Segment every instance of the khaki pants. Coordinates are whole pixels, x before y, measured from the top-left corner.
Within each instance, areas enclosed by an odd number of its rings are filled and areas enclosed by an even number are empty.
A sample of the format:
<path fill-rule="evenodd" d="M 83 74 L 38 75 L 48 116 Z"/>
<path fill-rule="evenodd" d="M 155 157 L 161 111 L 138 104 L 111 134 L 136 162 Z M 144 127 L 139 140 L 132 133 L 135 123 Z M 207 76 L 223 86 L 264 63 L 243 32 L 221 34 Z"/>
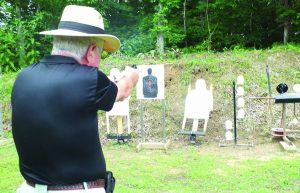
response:
<path fill-rule="evenodd" d="M 23 182 L 21 186 L 17 189 L 17 193 L 105 193 L 105 189 L 103 188 L 84 189 L 82 190 L 64 190 L 56 191 L 58 190 L 52 191 L 47 191 L 47 186 L 45 185 L 37 185 L 34 187 L 33 187 L 29 185 L 25 182 Z"/>

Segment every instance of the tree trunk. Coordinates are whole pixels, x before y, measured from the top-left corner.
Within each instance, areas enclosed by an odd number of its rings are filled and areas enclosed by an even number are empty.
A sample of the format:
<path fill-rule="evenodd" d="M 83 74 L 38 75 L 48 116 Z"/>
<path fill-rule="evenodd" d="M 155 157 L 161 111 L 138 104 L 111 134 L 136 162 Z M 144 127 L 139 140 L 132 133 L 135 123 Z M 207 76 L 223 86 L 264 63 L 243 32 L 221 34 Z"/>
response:
<path fill-rule="evenodd" d="M 163 31 L 161 31 L 162 24 L 161 22 L 162 18 L 161 18 L 159 19 L 158 20 L 158 25 L 159 31 L 157 33 L 157 49 L 158 53 L 163 54 L 164 52 L 164 36 Z M 163 11 L 162 10 L 162 5 L 160 1 L 159 2 L 159 12 Z"/>
<path fill-rule="evenodd" d="M 249 20 L 250 18 L 249 22 L 249 26 L 250 34 L 252 34 L 253 30 L 253 14 L 254 6 L 252 1 L 251 4 L 251 11 L 250 16 Z M 256 45 L 255 41 L 252 40 L 250 40 L 254 42 L 253 43 L 254 49 L 256 46 Z"/>
<path fill-rule="evenodd" d="M 284 44 L 287 44 L 288 40 L 288 34 L 289 26 L 289 22 L 287 18 L 286 18 L 284 22 L 284 29 L 283 40 Z M 287 9 L 289 6 L 289 0 L 284 0 L 284 4 Z"/>
<path fill-rule="evenodd" d="M 164 52 L 164 39 L 163 32 L 159 31 L 157 37 L 157 49 L 160 54 L 163 54 Z"/>
<path fill-rule="evenodd" d="M 21 12 L 20 6 L 17 3 L 16 8 L 16 15 L 19 23 L 17 29 L 17 35 L 18 45 L 17 50 L 19 54 L 19 61 L 18 66 L 21 67 L 24 65 L 25 65 L 24 59 L 25 53 L 24 43 L 25 41 L 23 31 L 22 21 Z"/>
<path fill-rule="evenodd" d="M 212 35 L 210 27 L 208 12 L 208 4 L 209 4 L 208 0 L 207 0 L 206 5 L 206 12 L 207 26 L 208 31 L 207 46 L 207 51 L 210 52 L 211 48 L 211 39 Z"/>
<path fill-rule="evenodd" d="M 183 5 L 183 22 L 184 26 L 182 27 L 184 27 L 185 41 L 185 47 L 187 47 L 187 36 L 186 21 L 186 0 L 184 0 Z"/>
<path fill-rule="evenodd" d="M 285 21 L 284 24 L 284 35 L 283 40 L 284 44 L 287 44 L 288 40 L 288 36 L 289 26 L 288 21 Z"/>

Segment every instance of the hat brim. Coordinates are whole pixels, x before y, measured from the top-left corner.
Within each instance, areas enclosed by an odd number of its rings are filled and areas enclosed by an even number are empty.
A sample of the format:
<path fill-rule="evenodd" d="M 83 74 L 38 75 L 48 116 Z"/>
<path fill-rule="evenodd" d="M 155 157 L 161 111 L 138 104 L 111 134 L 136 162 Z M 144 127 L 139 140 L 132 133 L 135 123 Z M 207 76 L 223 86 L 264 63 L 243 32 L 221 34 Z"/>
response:
<path fill-rule="evenodd" d="M 61 36 L 80 37 L 95 37 L 104 40 L 103 50 L 110 52 L 116 52 L 120 47 L 120 40 L 115 36 L 107 34 L 89 34 L 75 31 L 62 29 L 56 29 L 58 30 L 53 30 L 40 32 L 41 35 L 46 35 Z"/>

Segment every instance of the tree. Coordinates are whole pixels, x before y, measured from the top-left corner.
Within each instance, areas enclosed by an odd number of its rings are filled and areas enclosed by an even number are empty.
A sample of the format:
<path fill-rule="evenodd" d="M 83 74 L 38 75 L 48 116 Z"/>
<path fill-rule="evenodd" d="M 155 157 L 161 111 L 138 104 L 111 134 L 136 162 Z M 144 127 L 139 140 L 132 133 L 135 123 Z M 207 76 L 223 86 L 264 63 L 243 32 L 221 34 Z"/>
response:
<path fill-rule="evenodd" d="M 187 32 L 186 25 L 186 0 L 184 0 L 183 5 L 183 26 L 184 34 L 186 37 Z M 187 43 L 186 39 L 184 40 L 185 46 L 186 47 L 187 47 Z"/>
<path fill-rule="evenodd" d="M 293 22 L 295 22 L 296 19 L 297 21 L 297 14 L 300 10 L 299 11 L 299 7 L 295 6 L 297 5 L 296 1 L 290 0 L 282 0 L 280 1 L 275 1 L 277 10 L 277 16 L 278 14 L 277 20 L 280 24 L 280 26 L 283 26 L 283 43 L 285 44 L 287 43 L 289 38 L 289 34 L 290 28 Z"/>
<path fill-rule="evenodd" d="M 4 16 L 1 20 L 0 40 L 1 40 L 0 50 L 0 54 L 1 66 L 4 72 L 11 71 L 15 71 L 23 67 L 29 63 L 35 62 L 39 55 L 38 46 L 39 48 L 39 43 L 35 41 L 35 36 L 37 32 L 35 30 L 42 17 L 42 14 L 31 15 L 31 4 L 25 5 L 26 1 L 2 1 L 2 12 Z M 26 10 L 24 6 L 28 8 Z"/>
<path fill-rule="evenodd" d="M 162 11 L 163 11 L 163 6 L 161 1 L 158 1 L 158 6 L 157 21 L 156 19 L 157 25 L 157 49 L 158 53 L 163 54 L 164 50 L 164 37 L 163 28 L 162 30 L 163 25 L 164 15 Z"/>
<path fill-rule="evenodd" d="M 104 18 L 106 32 L 118 36 L 122 42 L 120 52 L 130 56 L 155 50 L 161 53 L 170 48 L 184 48 L 191 52 L 209 50 L 215 50 L 219 51 L 237 46 L 260 48 L 268 47 L 277 42 L 300 42 L 300 0 L 188 0 L 140 0 L 136 1 L 130 0 L 53 0 L 0 0 L 1 5 L 0 10 L 0 53 L 1 67 L 6 71 L 15 71 L 35 61 L 42 55 L 49 52 L 51 48 L 51 37 L 39 35 L 37 32 L 57 28 L 63 8 L 67 5 L 72 4 L 91 6 L 98 10 Z"/>

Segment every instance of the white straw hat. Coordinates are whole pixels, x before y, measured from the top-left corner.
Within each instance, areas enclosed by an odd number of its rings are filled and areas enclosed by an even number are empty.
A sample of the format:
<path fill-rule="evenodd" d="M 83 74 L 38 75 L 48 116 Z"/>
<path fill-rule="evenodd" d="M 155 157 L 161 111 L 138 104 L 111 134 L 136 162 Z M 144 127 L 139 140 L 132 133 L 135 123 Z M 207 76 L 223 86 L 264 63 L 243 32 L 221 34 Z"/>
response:
<path fill-rule="evenodd" d="M 104 45 L 103 49 L 110 52 L 114 52 L 118 50 L 120 46 L 120 40 L 116 36 L 110 35 L 105 33 L 103 19 L 101 15 L 98 11 L 91 7 L 71 5 L 65 7 L 59 24 L 58 29 L 54 30 L 40 32 L 40 34 L 46 35 L 61 36 L 85 37 L 96 37 L 100 39 L 104 40 Z"/>

